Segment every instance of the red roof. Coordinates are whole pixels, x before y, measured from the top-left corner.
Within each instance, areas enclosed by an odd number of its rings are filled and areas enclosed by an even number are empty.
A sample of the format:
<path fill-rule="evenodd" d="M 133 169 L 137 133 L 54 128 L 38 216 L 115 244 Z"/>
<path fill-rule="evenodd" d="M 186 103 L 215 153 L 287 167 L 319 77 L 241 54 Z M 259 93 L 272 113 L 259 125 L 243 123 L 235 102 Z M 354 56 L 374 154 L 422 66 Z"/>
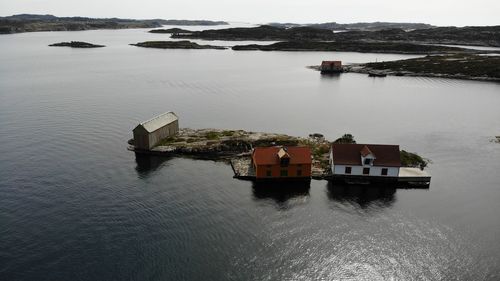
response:
<path fill-rule="evenodd" d="M 371 155 L 375 157 L 374 153 L 365 145 L 365 147 L 364 145 L 360 152 L 363 157 L 367 157 L 366 156 L 371 154 Z"/>
<path fill-rule="evenodd" d="M 340 61 L 322 61 L 322 65 L 328 65 L 341 66 L 342 64 L 342 62 Z"/>
<path fill-rule="evenodd" d="M 271 165 L 280 164 L 278 152 L 282 147 L 278 146 L 272 147 L 255 147 L 252 155 L 254 163 L 258 165 Z M 290 164 L 312 164 L 311 151 L 309 147 L 301 147 L 294 146 L 290 147 L 285 147 L 290 157 Z"/>
<path fill-rule="evenodd" d="M 361 155 L 367 152 L 366 149 L 372 153 L 376 158 L 373 164 L 375 166 L 382 166 L 399 167 L 401 166 L 399 145 L 360 144 L 332 144 L 333 158 L 334 164 L 347 165 L 362 165 L 361 160 Z"/>

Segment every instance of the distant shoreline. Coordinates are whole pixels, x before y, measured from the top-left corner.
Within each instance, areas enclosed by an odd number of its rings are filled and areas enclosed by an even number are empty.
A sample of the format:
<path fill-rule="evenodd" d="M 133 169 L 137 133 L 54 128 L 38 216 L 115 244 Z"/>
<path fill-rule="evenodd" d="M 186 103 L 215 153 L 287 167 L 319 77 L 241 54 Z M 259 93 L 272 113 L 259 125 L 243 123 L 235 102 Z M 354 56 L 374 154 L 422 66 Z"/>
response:
<path fill-rule="evenodd" d="M 0 34 L 11 34 L 29 32 L 60 31 L 77 31 L 90 30 L 113 29 L 151 28 L 158 28 L 167 25 L 202 26 L 229 25 L 229 23 L 222 21 L 194 20 L 175 20 L 153 19 L 140 20 L 132 19 L 106 18 L 69 17 L 58 17 L 51 15 L 40 15 L 23 14 L 4 17 L 0 17 Z"/>

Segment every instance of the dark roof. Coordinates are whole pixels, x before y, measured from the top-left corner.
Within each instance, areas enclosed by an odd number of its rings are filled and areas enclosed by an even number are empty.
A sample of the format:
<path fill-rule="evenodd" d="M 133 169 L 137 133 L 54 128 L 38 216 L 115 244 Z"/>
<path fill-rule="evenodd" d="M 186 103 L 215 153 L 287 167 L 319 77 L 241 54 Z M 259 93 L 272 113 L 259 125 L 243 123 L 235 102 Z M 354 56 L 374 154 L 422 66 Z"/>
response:
<path fill-rule="evenodd" d="M 364 151 L 365 153 L 365 146 L 376 158 L 373 164 L 375 166 L 384 166 L 399 167 L 401 166 L 399 145 L 362 144 L 332 144 L 333 158 L 334 164 L 347 165 L 362 165 L 361 160 L 361 156 Z"/>
<path fill-rule="evenodd" d="M 252 157 L 255 164 L 260 165 L 274 165 L 280 163 L 278 155 L 279 150 L 283 147 L 277 146 L 272 147 L 256 147 L 253 152 Z M 293 146 L 291 147 L 286 147 L 286 151 L 290 157 L 290 164 L 312 164 L 311 154 L 311 150 L 307 147 L 303 147 Z"/>

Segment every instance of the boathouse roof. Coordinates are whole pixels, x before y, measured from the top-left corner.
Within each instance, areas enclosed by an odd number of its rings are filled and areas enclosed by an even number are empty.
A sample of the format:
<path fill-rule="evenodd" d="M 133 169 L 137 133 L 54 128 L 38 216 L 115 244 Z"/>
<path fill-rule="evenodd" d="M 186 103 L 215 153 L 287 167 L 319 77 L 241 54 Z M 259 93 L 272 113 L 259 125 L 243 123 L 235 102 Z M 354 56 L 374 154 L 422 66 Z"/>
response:
<path fill-rule="evenodd" d="M 337 165 L 362 165 L 361 156 L 365 156 L 369 154 L 376 156 L 376 158 L 373 163 L 374 166 L 381 166 L 400 167 L 401 165 L 399 145 L 366 144 L 332 144 L 333 163 Z"/>
<path fill-rule="evenodd" d="M 177 120 L 178 120 L 178 118 L 176 114 L 172 112 L 166 112 L 150 119 L 139 124 L 139 126 L 141 126 L 147 131 L 150 133 L 155 131 Z"/>
<path fill-rule="evenodd" d="M 255 164 L 260 165 L 275 165 L 280 164 L 280 160 L 279 153 L 284 150 L 287 154 L 290 160 L 290 164 L 312 164 L 311 151 L 309 147 L 304 147 L 294 146 L 286 147 L 285 151 L 282 146 L 275 146 L 273 147 L 258 147 L 254 148 L 253 155 L 253 160 Z"/>

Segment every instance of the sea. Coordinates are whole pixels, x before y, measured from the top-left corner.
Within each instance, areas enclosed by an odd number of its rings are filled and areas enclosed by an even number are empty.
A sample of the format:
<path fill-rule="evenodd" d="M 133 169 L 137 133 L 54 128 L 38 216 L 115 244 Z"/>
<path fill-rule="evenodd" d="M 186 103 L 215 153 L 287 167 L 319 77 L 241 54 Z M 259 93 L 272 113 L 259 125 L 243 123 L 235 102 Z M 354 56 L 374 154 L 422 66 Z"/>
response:
<path fill-rule="evenodd" d="M 151 34 L 145 29 L 61 32 L 35 32 L 0 36 L 0 280 L 395 280 L 500 280 L 500 144 L 493 141 L 500 133 L 500 83 L 433 78 L 397 77 L 373 78 L 363 74 L 346 73 L 334 76 L 323 75 L 307 66 L 320 64 L 322 60 L 341 60 L 344 64 L 395 60 L 418 57 L 409 55 L 343 52 L 278 52 L 215 50 L 175 50 L 140 48 L 128 44 L 152 40 L 171 40 L 168 34 Z M 274 132 L 304 137 L 319 132 L 331 141 L 346 133 L 352 134 L 359 143 L 394 144 L 431 160 L 427 170 L 433 177 L 429 189 L 398 189 L 382 186 L 344 186 L 313 179 L 309 188 L 300 191 L 281 188 L 260 188 L 251 182 L 234 179 L 232 169 L 226 162 L 136 155 L 127 149 L 132 129 L 139 123 L 165 111 L 175 111 L 181 127 L 196 128 L 239 129 L 260 132 Z M 103 48 L 77 49 L 47 46 L 53 43 L 72 40 L 107 45 Z M 228 46 L 249 42 L 193 40 L 201 44 Z M 228 26 L 204 27 L 184 27 L 186 29 L 224 28 Z M 252 26 L 233 22 L 231 26 Z"/>

